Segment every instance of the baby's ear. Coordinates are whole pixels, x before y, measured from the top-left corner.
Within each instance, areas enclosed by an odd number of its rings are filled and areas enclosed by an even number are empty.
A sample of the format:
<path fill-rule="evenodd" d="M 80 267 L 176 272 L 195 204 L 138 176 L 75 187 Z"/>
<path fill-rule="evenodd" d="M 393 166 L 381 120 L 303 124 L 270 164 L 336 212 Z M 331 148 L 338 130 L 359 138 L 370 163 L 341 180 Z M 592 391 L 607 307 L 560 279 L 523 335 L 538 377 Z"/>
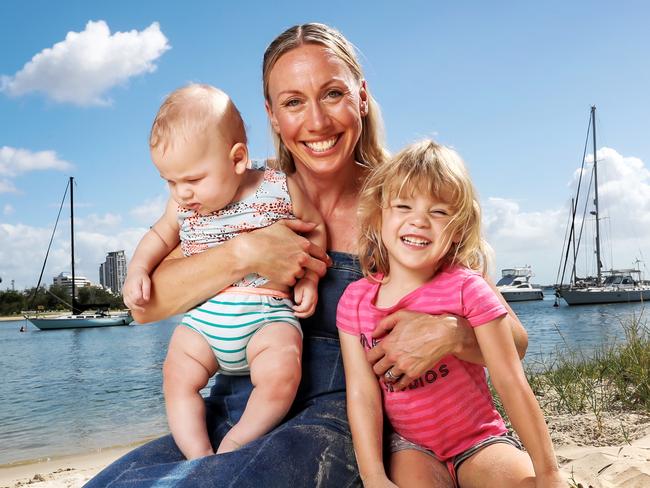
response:
<path fill-rule="evenodd" d="M 248 166 L 248 153 L 247 146 L 243 143 L 235 143 L 230 152 L 230 158 L 234 165 L 235 171 L 236 173 L 241 175 L 245 172 Z"/>

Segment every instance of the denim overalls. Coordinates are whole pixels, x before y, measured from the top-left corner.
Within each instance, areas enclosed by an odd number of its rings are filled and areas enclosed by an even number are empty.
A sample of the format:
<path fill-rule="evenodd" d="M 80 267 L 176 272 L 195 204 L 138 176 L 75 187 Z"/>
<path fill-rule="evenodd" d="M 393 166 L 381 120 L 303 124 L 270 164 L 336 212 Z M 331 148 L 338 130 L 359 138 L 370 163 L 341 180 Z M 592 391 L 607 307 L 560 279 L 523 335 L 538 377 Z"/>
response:
<path fill-rule="evenodd" d="M 313 316 L 301 322 L 304 335 L 302 381 L 292 408 L 284 422 L 270 433 L 234 452 L 186 461 L 170 435 L 150 442 L 129 453 L 109 466 L 86 484 L 86 488 L 149 487 L 252 487 L 256 488 L 289 487 L 296 488 L 329 487 L 342 488 L 362 485 L 358 473 L 346 414 L 344 373 L 336 324 L 336 309 L 338 301 L 347 285 L 361 278 L 358 262 L 353 255 L 330 251 L 333 264 L 319 284 L 318 306 Z M 217 375 L 206 404 L 208 430 L 213 446 L 218 446 L 222 438 L 242 414 L 252 388 L 250 377 Z"/>

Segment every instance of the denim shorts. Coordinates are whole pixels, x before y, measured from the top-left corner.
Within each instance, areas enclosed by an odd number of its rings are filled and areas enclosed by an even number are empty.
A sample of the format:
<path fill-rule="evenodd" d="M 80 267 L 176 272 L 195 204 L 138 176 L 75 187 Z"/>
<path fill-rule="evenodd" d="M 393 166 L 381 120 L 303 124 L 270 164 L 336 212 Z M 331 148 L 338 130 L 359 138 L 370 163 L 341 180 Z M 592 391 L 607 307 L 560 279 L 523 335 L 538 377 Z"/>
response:
<path fill-rule="evenodd" d="M 524 450 L 523 445 L 509 433 L 498 436 L 491 436 L 479 442 L 448 460 L 444 461 L 452 479 L 456 487 L 458 487 L 457 476 L 458 469 L 462 463 L 481 450 L 491 445 L 499 443 L 505 443 L 513 446 L 520 450 Z M 411 449 L 424 453 L 438 460 L 440 459 L 430 450 L 410 441 L 393 431 L 389 436 L 389 449 L 392 454 L 399 451 Z"/>

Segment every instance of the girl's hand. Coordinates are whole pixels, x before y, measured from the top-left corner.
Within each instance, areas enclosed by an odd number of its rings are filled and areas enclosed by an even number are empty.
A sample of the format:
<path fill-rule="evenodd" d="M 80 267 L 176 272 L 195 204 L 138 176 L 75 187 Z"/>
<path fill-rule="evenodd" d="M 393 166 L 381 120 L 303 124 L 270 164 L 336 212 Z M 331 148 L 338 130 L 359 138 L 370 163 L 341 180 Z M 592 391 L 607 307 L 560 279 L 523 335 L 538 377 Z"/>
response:
<path fill-rule="evenodd" d="M 391 481 L 385 474 L 375 474 L 377 475 L 365 476 L 362 479 L 364 488 L 398 488 L 398 486 Z"/>
<path fill-rule="evenodd" d="M 434 365 L 444 356 L 458 352 L 469 342 L 476 342 L 473 331 L 465 323 L 465 319 L 450 315 L 435 316 L 401 309 L 381 320 L 372 335 L 378 338 L 388 334 L 373 348 L 367 354 L 367 359 L 372 364 L 375 375 L 384 377 L 384 381 L 390 383 L 393 376 L 399 378 L 395 383 L 395 388 L 399 390 L 407 387 L 412 381 L 420 376 Z M 388 378 L 383 376 L 388 370 L 393 374 Z"/>
<path fill-rule="evenodd" d="M 312 271 L 321 277 L 326 273 L 327 268 L 331 261 L 325 250 L 311 242 L 299 234 L 311 231 L 316 225 L 295 219 L 279 221 L 272 225 L 255 231 L 240 237 L 240 244 L 242 248 L 242 255 L 247 257 L 249 272 L 255 272 L 273 282 L 288 286 L 294 286 L 299 279 L 303 277 L 308 270 Z"/>
<path fill-rule="evenodd" d="M 563 479 L 559 471 L 555 471 L 549 474 L 540 476 L 536 475 L 535 482 L 535 488 L 567 488 L 567 481 Z"/>

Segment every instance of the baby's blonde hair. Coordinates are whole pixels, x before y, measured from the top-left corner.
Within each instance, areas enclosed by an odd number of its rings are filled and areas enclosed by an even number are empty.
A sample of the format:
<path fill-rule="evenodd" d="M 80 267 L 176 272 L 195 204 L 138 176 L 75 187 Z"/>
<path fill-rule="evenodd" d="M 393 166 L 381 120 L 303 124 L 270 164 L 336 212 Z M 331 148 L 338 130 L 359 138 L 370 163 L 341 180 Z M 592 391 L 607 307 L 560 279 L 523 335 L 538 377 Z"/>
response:
<path fill-rule="evenodd" d="M 441 200 L 452 208 L 451 218 L 444 230 L 442 238 L 453 244 L 443 259 L 443 265 L 459 264 L 486 274 L 491 250 L 481 235 L 481 212 L 473 184 L 461 158 L 453 149 L 438 144 L 431 140 L 424 140 L 409 145 L 388 161 L 376 167 L 369 175 L 362 190 L 359 207 L 360 233 L 360 263 L 365 276 L 380 273 L 386 275 L 390 273 L 387 251 L 381 239 L 382 209 L 387 207 L 391 199 L 401 195 L 411 195 L 421 192 Z"/>
<path fill-rule="evenodd" d="M 233 145 L 239 142 L 247 143 L 245 127 L 240 113 L 228 95 L 211 85 L 194 83 L 175 90 L 163 102 L 154 120 L 150 134 L 149 143 L 151 149 L 160 149 L 163 153 L 180 139 L 186 142 L 193 140 L 196 136 L 220 137 L 225 144 Z"/>

